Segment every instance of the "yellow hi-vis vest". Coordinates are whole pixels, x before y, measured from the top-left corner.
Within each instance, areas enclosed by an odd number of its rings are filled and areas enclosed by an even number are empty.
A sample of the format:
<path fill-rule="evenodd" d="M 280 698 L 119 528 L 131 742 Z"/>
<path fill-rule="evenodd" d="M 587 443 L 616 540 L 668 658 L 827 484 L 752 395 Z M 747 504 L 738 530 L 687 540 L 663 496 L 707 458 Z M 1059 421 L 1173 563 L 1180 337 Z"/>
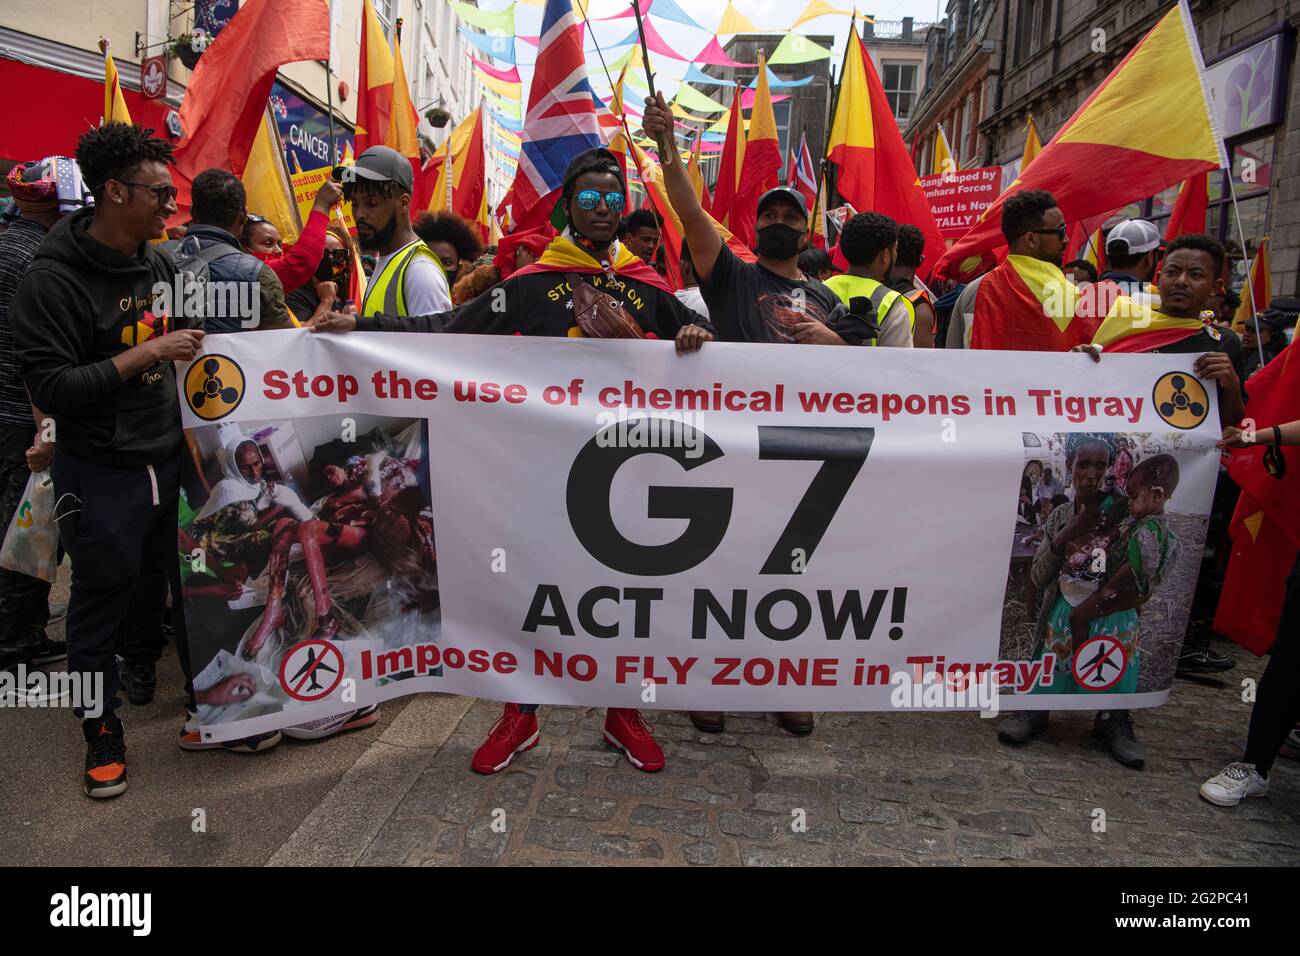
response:
<path fill-rule="evenodd" d="M 901 293 L 891 289 L 877 280 L 843 273 L 827 279 L 824 284 L 830 288 L 847 306 L 853 298 L 864 297 L 869 299 L 877 317 L 878 323 L 883 330 L 886 317 L 900 296 L 907 307 L 909 331 L 914 334 L 915 318 L 915 311 L 910 301 Z M 869 344 L 874 347 L 879 342 L 874 338 Z"/>
<path fill-rule="evenodd" d="M 361 315 L 368 316 L 379 314 L 401 316 L 407 315 L 404 291 L 404 282 L 407 269 L 416 256 L 423 256 L 432 260 L 445 275 L 445 269 L 439 259 L 421 240 L 417 239 L 392 255 L 380 273 L 372 278 L 363 297 Z"/>

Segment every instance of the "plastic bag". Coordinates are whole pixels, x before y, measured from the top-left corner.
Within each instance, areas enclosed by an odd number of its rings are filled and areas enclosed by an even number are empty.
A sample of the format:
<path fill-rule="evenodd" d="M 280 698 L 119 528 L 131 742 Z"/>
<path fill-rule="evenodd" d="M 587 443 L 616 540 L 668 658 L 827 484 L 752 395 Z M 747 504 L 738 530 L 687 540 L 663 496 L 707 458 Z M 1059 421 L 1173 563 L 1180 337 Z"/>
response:
<path fill-rule="evenodd" d="M 59 559 L 59 528 L 53 518 L 55 495 L 50 472 L 46 470 L 30 475 L 21 503 L 15 513 L 0 548 L 0 567 L 53 583 Z"/>

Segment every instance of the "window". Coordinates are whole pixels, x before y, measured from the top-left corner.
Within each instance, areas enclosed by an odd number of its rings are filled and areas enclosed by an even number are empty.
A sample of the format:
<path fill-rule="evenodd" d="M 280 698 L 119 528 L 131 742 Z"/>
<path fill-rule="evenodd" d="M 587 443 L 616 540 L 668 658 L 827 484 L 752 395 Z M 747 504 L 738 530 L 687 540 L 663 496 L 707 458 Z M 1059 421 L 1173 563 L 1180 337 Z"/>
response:
<path fill-rule="evenodd" d="M 391 40 L 393 23 L 396 11 L 396 0 L 374 0 L 373 6 L 384 30 L 386 36 Z"/>
<path fill-rule="evenodd" d="M 1208 178 L 1208 205 L 1205 230 L 1224 244 L 1229 254 L 1229 284 L 1238 290 L 1245 281 L 1246 263 L 1241 251 L 1241 234 L 1244 233 L 1248 253 L 1253 256 L 1261 239 L 1267 234 L 1272 165 L 1277 137 L 1271 133 L 1229 147 L 1231 181 L 1240 213 L 1240 224 L 1234 211 L 1224 172 L 1211 172 Z M 1141 205 L 1147 212 L 1145 217 L 1154 222 L 1163 234 L 1177 197 L 1178 187 L 1172 187 Z"/>
<path fill-rule="evenodd" d="M 916 98 L 918 70 L 917 64 L 884 61 L 883 66 L 883 84 L 887 99 L 895 117 L 901 120 L 910 117 Z"/>
<path fill-rule="evenodd" d="M 1044 41 L 1050 17 L 1045 0 L 1021 0 L 1018 13 L 1016 55 L 1016 62 L 1020 63 L 1038 50 Z"/>
<path fill-rule="evenodd" d="M 791 100 L 773 104 L 773 112 L 778 134 L 778 142 L 782 163 L 779 181 L 783 183 L 787 181 L 788 168 L 786 169 L 789 154 L 790 138 Z"/>

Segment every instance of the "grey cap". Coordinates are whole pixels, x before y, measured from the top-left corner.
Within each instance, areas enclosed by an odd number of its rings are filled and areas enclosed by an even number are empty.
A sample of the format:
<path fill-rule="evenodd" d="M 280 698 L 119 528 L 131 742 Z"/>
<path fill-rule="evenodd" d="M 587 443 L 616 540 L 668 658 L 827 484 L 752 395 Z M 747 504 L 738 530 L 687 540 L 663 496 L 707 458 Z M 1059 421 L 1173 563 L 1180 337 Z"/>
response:
<path fill-rule="evenodd" d="M 801 193 L 788 186 L 778 186 L 767 191 L 759 198 L 756 209 L 756 214 L 761 212 L 766 205 L 778 199 L 788 200 L 796 205 L 805 217 L 809 214 L 806 202 Z"/>
<path fill-rule="evenodd" d="M 357 157 L 354 165 L 343 168 L 342 182 L 346 184 L 361 179 L 380 182 L 389 181 L 396 183 L 409 193 L 413 188 L 413 169 L 408 159 L 389 147 L 377 145 L 370 147 Z"/>
<path fill-rule="evenodd" d="M 1146 253 L 1158 248 L 1162 237 L 1156 226 L 1149 221 L 1138 219 L 1128 219 L 1120 222 L 1112 228 L 1107 235 L 1105 248 L 1108 255 L 1130 256 Z"/>

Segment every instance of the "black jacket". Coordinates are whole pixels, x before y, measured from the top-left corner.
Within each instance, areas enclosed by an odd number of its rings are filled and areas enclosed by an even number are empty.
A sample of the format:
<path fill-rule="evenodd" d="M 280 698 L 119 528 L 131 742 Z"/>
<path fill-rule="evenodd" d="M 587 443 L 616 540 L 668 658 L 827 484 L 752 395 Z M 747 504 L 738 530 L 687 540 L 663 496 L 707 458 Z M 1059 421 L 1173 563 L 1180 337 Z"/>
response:
<path fill-rule="evenodd" d="M 170 258 L 147 243 L 129 257 L 93 239 L 87 232 L 94 212 L 87 208 L 59 221 L 45 238 L 17 292 L 9 314 L 22 376 L 35 406 L 55 418 L 58 443 L 66 452 L 103 464 L 131 467 L 160 463 L 177 452 L 182 440 L 178 394 L 172 363 L 161 363 L 123 382 L 111 358 L 158 333 L 202 320 L 175 320 L 153 311 L 156 293 L 163 288 L 174 288 L 175 268 Z"/>

